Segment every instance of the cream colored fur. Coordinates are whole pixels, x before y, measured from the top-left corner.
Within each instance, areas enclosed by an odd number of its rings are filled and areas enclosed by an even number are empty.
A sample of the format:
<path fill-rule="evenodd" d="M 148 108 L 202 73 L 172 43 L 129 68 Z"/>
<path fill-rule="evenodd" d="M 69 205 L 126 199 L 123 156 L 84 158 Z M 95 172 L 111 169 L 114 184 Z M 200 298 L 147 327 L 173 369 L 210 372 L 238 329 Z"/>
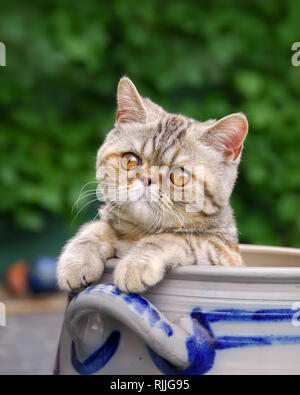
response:
<path fill-rule="evenodd" d="M 237 175 L 237 170 L 241 155 L 242 145 L 248 130 L 247 118 L 242 114 L 232 114 L 218 121 L 210 120 L 202 123 L 180 115 L 168 113 L 150 100 L 141 97 L 130 80 L 125 77 L 120 80 L 118 91 L 118 112 L 115 126 L 108 135 L 97 156 L 97 177 L 100 188 L 123 188 L 109 174 L 104 177 L 100 173 L 101 166 L 109 166 L 119 170 L 120 156 L 126 152 L 133 152 L 142 159 L 138 177 L 128 185 L 129 199 L 121 204 L 108 198 L 105 205 L 100 211 L 100 220 L 85 225 L 65 246 L 58 261 L 57 274 L 59 285 L 64 290 L 77 290 L 101 278 L 106 260 L 114 256 L 121 259 L 114 273 L 114 282 L 122 291 L 141 292 L 161 281 L 167 271 L 179 266 L 196 264 L 205 265 L 239 266 L 243 264 L 239 251 L 237 230 L 229 201 Z M 146 185 L 144 181 L 151 166 L 182 167 L 187 165 L 204 168 L 204 174 L 196 171 L 194 178 L 196 184 L 204 185 L 204 205 L 200 212 L 187 212 L 186 207 L 190 203 L 184 200 L 177 202 L 167 195 L 162 184 L 153 178 L 150 185 Z M 158 197 L 156 202 L 146 201 L 150 193 Z"/>

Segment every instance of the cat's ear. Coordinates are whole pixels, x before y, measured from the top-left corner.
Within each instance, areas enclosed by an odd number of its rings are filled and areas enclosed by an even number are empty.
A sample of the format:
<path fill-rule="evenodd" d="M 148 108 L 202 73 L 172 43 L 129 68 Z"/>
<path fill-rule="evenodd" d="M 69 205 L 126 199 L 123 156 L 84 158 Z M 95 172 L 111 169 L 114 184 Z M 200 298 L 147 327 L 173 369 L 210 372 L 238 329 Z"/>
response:
<path fill-rule="evenodd" d="M 203 137 L 208 143 L 216 148 L 223 153 L 226 160 L 236 160 L 239 156 L 243 146 L 243 143 L 247 135 L 248 131 L 248 122 L 246 116 L 242 113 L 236 113 L 227 116 L 216 122 L 205 131 Z"/>
<path fill-rule="evenodd" d="M 117 101 L 118 107 L 116 119 L 117 123 L 122 123 L 137 122 L 142 123 L 146 122 L 147 116 L 147 112 L 142 99 L 137 90 L 135 86 L 132 82 L 128 77 L 123 77 L 119 82 L 118 86 L 117 95 Z"/>

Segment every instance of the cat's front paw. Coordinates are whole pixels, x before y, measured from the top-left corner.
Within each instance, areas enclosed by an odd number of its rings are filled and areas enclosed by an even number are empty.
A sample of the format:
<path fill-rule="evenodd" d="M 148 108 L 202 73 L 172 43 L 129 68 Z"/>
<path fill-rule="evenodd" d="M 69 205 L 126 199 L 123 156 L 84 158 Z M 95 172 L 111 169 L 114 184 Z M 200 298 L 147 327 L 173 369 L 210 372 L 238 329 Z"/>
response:
<path fill-rule="evenodd" d="M 104 262 L 99 253 L 99 248 L 92 243 L 82 244 L 78 244 L 72 243 L 67 247 L 58 260 L 57 271 L 57 278 L 60 289 L 68 291 L 77 291 L 100 279 L 104 269 Z"/>
<path fill-rule="evenodd" d="M 164 275 L 164 271 L 162 266 L 160 262 L 155 262 L 155 259 L 150 261 L 142 257 L 138 257 L 128 256 L 123 259 L 117 266 L 114 273 L 114 281 L 117 287 L 122 291 L 126 292 L 139 293 L 144 291 L 151 286 L 153 286 L 161 281 Z"/>

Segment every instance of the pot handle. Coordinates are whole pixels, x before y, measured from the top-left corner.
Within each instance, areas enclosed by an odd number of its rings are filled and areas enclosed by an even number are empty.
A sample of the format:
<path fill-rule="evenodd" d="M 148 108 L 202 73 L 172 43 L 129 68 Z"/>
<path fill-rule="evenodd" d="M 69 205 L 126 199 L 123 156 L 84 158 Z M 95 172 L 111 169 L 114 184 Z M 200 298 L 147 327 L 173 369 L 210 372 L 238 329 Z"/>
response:
<path fill-rule="evenodd" d="M 193 334 L 189 334 L 186 330 L 175 324 L 170 322 L 157 308 L 146 299 L 137 294 L 125 293 L 120 291 L 116 286 L 108 284 L 100 284 L 91 286 L 74 297 L 67 308 L 65 322 L 70 335 L 75 343 L 78 338 L 78 324 L 81 319 L 88 314 L 95 312 L 106 314 L 120 321 L 141 337 L 146 344 L 160 356 L 179 369 L 185 369 L 193 365 L 187 344 L 193 342 L 197 342 L 197 349 L 207 349 L 211 341 L 211 338 L 207 330 L 201 326 L 201 336 L 195 339 Z"/>

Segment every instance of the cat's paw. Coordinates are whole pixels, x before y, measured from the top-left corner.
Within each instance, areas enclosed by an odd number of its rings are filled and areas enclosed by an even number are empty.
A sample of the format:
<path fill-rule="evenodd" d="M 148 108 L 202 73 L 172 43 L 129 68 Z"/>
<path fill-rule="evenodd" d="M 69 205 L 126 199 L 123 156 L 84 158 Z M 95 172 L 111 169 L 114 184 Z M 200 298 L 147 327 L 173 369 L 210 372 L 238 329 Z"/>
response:
<path fill-rule="evenodd" d="M 77 291 L 100 279 L 103 273 L 104 267 L 104 262 L 99 253 L 99 248 L 92 243 L 82 244 L 71 243 L 65 250 L 59 258 L 57 268 L 57 278 L 60 289 L 68 291 Z"/>
<path fill-rule="evenodd" d="M 155 285 L 163 279 L 164 273 L 163 267 L 160 262 L 155 262 L 155 260 L 149 261 L 142 258 L 129 256 L 131 257 L 125 257 L 117 266 L 114 273 L 114 281 L 117 287 L 122 291 L 127 292 L 137 293 L 144 292 L 148 288 Z"/>

